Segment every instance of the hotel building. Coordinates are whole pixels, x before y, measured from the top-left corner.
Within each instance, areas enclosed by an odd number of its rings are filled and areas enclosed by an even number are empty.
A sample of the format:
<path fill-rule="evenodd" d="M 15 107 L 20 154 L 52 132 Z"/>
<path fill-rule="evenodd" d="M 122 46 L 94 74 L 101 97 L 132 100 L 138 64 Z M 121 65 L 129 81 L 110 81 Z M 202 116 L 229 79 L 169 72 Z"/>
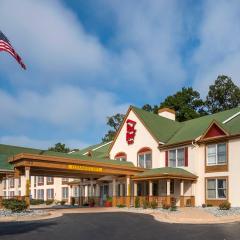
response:
<path fill-rule="evenodd" d="M 159 206 L 165 203 L 175 202 L 179 206 L 200 206 L 204 204 L 218 205 L 222 202 L 227 200 L 235 207 L 240 207 L 240 189 L 237 185 L 240 181 L 240 107 L 214 114 L 183 122 L 175 121 L 175 112 L 169 108 L 160 109 L 157 115 L 138 108 L 130 106 L 123 122 L 113 141 L 96 145 L 74 152 L 67 154 L 4 145 L 0 145 L 0 171 L 2 178 L 0 186 L 0 196 L 9 197 L 26 195 L 27 178 L 30 180 L 31 198 L 65 200 L 69 202 L 71 197 L 75 197 L 80 202 L 81 198 L 95 197 L 101 206 L 108 197 L 112 197 L 113 205 L 122 204 L 129 206 L 134 204 L 134 198 L 139 195 L 140 201 L 144 199 L 157 201 Z"/>

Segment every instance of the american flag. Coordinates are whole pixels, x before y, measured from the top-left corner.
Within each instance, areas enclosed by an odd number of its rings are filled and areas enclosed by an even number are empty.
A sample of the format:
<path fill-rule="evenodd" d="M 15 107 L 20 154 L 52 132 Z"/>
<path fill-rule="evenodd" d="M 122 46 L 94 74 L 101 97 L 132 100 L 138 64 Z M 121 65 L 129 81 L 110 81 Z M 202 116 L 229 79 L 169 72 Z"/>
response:
<path fill-rule="evenodd" d="M 21 58 L 16 52 L 12 46 L 10 42 L 4 34 L 0 31 L 0 52 L 3 51 L 7 52 L 13 56 L 21 66 L 22 68 L 26 70 L 26 67 Z"/>

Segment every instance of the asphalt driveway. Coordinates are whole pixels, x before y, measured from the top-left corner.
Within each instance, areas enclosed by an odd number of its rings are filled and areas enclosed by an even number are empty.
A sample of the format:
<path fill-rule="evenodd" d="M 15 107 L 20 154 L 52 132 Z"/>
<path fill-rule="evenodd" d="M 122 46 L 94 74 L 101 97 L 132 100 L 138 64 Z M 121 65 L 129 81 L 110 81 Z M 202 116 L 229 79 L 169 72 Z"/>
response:
<path fill-rule="evenodd" d="M 149 240 L 160 239 L 169 240 L 208 240 L 221 240 L 240 239 L 240 223 L 233 223 L 214 225 L 201 225 L 179 224 L 174 224 L 162 223 L 154 220 L 151 216 L 147 215 L 130 213 L 93 213 L 71 214 L 66 214 L 62 217 L 43 221 L 27 222 L 0 223 L 0 239 L 3 240 L 27 240 L 25 239 L 34 240 L 76 240 L 109 240 L 130 240 L 142 240 L 140 239 Z"/>

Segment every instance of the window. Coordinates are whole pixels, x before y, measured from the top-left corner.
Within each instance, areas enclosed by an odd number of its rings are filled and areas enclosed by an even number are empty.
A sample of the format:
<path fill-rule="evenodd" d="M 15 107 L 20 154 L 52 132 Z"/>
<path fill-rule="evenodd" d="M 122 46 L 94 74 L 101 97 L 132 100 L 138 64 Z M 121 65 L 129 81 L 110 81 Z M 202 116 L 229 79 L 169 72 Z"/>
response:
<path fill-rule="evenodd" d="M 14 195 L 14 191 L 9 191 L 9 197 L 14 197 L 15 193 Z"/>
<path fill-rule="evenodd" d="M 14 178 L 10 178 L 9 181 L 10 188 L 14 188 L 14 187 L 15 183 L 14 185 L 15 181 L 14 182 L 15 179 Z"/>
<path fill-rule="evenodd" d="M 47 185 L 52 185 L 54 182 L 54 178 L 52 177 L 47 177 Z"/>
<path fill-rule="evenodd" d="M 44 185 L 44 177 L 42 176 L 38 176 L 38 186 Z"/>
<path fill-rule="evenodd" d="M 62 199 L 68 199 L 68 187 L 62 187 Z"/>
<path fill-rule="evenodd" d="M 37 199 L 44 200 L 44 189 L 38 189 L 37 192 Z"/>
<path fill-rule="evenodd" d="M 21 177 L 19 177 L 18 180 L 18 186 L 20 189 L 21 185 Z"/>
<path fill-rule="evenodd" d="M 208 199 L 226 199 L 227 197 L 227 180 L 225 179 L 207 179 L 207 195 Z"/>
<path fill-rule="evenodd" d="M 138 152 L 138 166 L 144 168 L 152 168 L 152 154 L 151 149 L 147 148 L 144 148 Z"/>
<path fill-rule="evenodd" d="M 37 181 L 37 177 L 35 175 L 34 177 L 34 187 L 36 187 Z"/>
<path fill-rule="evenodd" d="M 171 167 L 181 167 L 185 166 L 185 159 L 184 152 L 184 148 L 180 148 L 178 149 L 174 149 L 169 151 L 169 157 L 168 162 L 169 160 L 168 166 Z"/>
<path fill-rule="evenodd" d="M 209 166 L 213 165 L 217 165 L 226 164 L 227 159 L 226 154 L 226 143 L 221 143 L 219 144 L 212 144 L 207 146 L 207 165 Z"/>
<path fill-rule="evenodd" d="M 126 153 L 122 152 L 118 153 L 117 153 L 114 158 L 116 160 L 122 161 L 126 161 L 127 160 L 127 156 Z"/>
<path fill-rule="evenodd" d="M 47 200 L 50 200 L 54 199 L 54 189 L 47 189 Z"/>
<path fill-rule="evenodd" d="M 79 197 L 80 195 L 80 190 L 78 186 L 74 187 L 73 188 L 73 196 L 75 197 Z"/>
<path fill-rule="evenodd" d="M 67 184 L 69 180 L 68 178 L 62 178 L 62 184 Z"/>
<path fill-rule="evenodd" d="M 36 199 L 37 197 L 36 193 L 36 189 L 34 189 L 34 197 L 32 198 Z"/>
<path fill-rule="evenodd" d="M 21 196 L 21 191 L 19 190 L 18 192 L 18 196 Z"/>
<path fill-rule="evenodd" d="M 6 189 L 6 185 L 7 185 L 6 179 L 4 179 L 3 182 L 3 189 Z"/>

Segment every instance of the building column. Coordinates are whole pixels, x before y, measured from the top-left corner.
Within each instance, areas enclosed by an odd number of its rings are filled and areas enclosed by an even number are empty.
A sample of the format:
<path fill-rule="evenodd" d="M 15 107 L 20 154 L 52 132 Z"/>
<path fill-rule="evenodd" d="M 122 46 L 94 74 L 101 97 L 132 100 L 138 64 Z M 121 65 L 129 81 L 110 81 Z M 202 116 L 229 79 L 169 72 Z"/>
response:
<path fill-rule="evenodd" d="M 93 193 L 93 179 L 91 177 L 90 182 L 90 195 L 92 198 L 94 194 Z"/>
<path fill-rule="evenodd" d="M 116 207 L 117 203 L 116 194 L 116 180 L 117 179 L 113 178 L 112 183 L 112 206 L 115 207 Z"/>
<path fill-rule="evenodd" d="M 14 175 L 15 181 L 14 179 L 15 192 L 15 196 L 18 196 L 19 198 L 22 196 L 19 196 L 19 189 L 18 188 L 20 175 L 20 171 L 18 169 L 14 169 Z"/>
<path fill-rule="evenodd" d="M 120 196 L 123 197 L 123 185 L 124 184 L 120 183 Z"/>
<path fill-rule="evenodd" d="M 25 174 L 26 184 L 25 195 L 25 199 L 28 209 L 30 206 L 30 167 L 25 167 Z"/>
<path fill-rule="evenodd" d="M 153 195 L 153 182 L 151 181 L 149 181 L 149 196 L 152 197 Z"/>
<path fill-rule="evenodd" d="M 166 194 L 167 192 L 166 200 L 166 204 L 171 204 L 170 193 L 170 179 L 167 179 L 166 186 L 167 184 L 167 191 Z"/>
<path fill-rule="evenodd" d="M 195 191 L 196 183 L 194 182 L 192 182 L 191 187 L 191 204 L 193 208 L 195 205 Z"/>
<path fill-rule="evenodd" d="M 138 186 L 137 182 L 134 182 L 134 197 L 137 197 L 138 193 L 138 188 L 137 190 Z"/>
<path fill-rule="evenodd" d="M 129 209 L 130 206 L 131 198 L 130 194 L 131 196 L 131 191 L 130 180 L 130 176 L 127 176 L 126 179 L 126 205 Z"/>
<path fill-rule="evenodd" d="M 184 207 L 184 182 L 182 179 L 180 182 L 180 207 Z"/>

